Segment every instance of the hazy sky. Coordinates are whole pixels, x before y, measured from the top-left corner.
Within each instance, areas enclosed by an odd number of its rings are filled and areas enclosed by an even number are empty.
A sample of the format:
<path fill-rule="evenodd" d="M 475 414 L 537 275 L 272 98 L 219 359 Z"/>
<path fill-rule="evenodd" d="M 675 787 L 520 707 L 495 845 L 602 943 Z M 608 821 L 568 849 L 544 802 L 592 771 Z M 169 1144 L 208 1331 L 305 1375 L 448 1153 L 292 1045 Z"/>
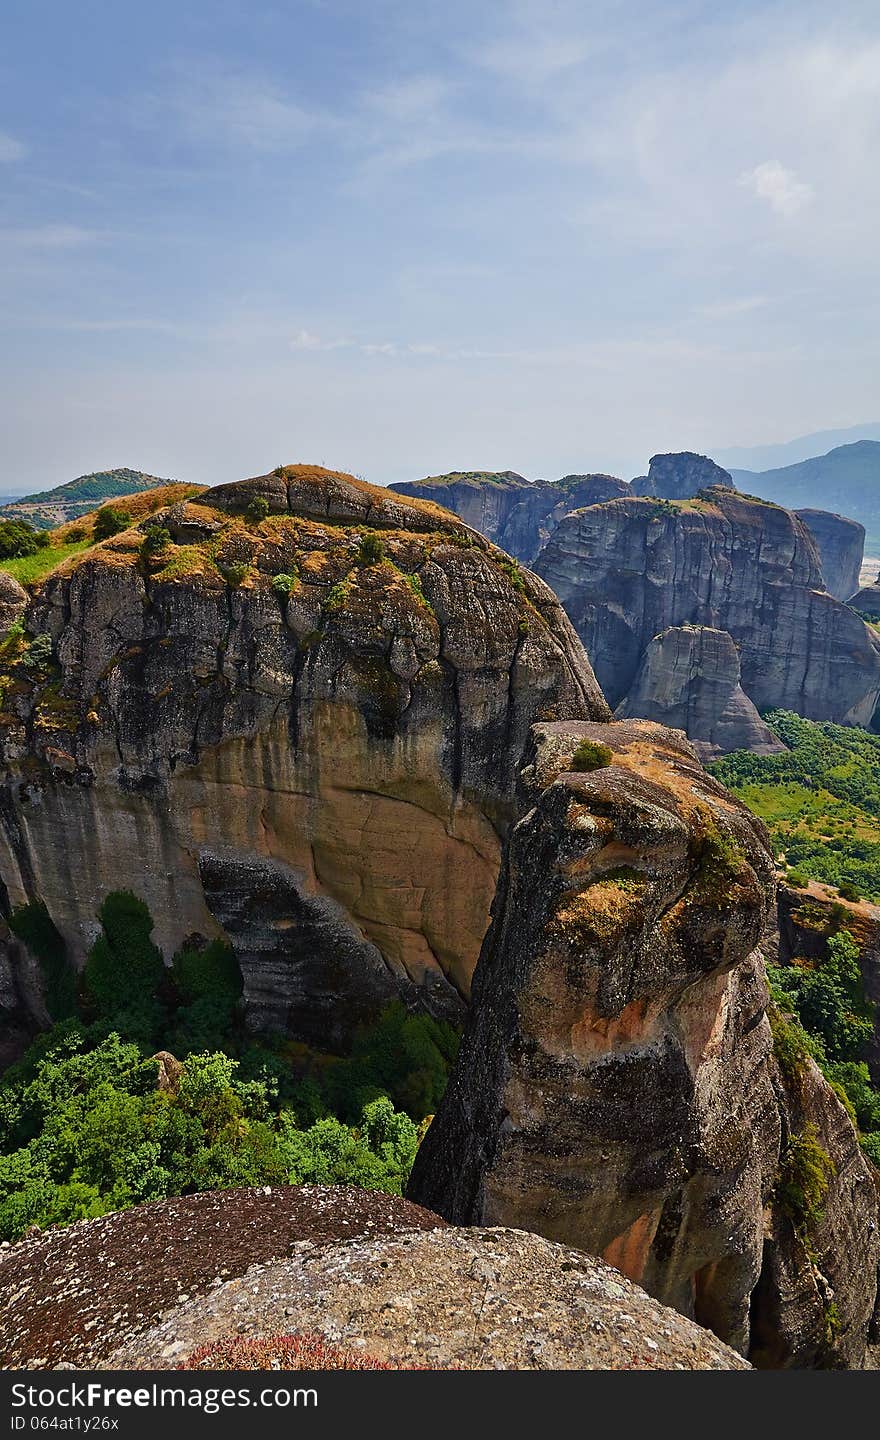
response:
<path fill-rule="evenodd" d="M 194 0 L 4 0 L 0 47 L 1 491 L 58 483 L 84 471 L 121 464 L 210 483 L 301 459 L 349 469 L 379 483 L 455 468 L 516 468 L 531 477 L 602 468 L 633 475 L 655 450 L 751 444 L 879 417 L 880 9 L 876 1 L 554 0 Z"/>

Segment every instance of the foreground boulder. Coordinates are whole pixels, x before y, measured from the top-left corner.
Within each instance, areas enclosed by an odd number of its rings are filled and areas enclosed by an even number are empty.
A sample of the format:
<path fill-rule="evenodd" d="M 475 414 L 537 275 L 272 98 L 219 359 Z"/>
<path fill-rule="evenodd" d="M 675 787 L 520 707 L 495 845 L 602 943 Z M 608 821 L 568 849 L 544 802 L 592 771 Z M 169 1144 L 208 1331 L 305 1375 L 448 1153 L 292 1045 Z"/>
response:
<path fill-rule="evenodd" d="M 774 871 L 763 826 L 703 771 L 682 735 L 645 722 L 536 726 L 531 763 L 524 770 L 524 816 L 511 835 L 491 928 L 484 944 L 462 1049 L 444 1100 L 416 1159 L 408 1194 L 454 1223 L 515 1225 L 604 1256 L 659 1299 L 696 1318 L 745 1355 L 753 1345 L 767 1364 L 861 1364 L 876 1293 L 878 1255 L 877 1200 L 869 1169 L 843 1107 L 809 1061 L 783 1076 L 774 1058 L 763 966 L 757 947 L 774 895 Z M 778 1184 L 800 1141 L 818 1148 L 828 1166 L 827 1194 L 814 1215 L 792 1217 Z"/>
<path fill-rule="evenodd" d="M 233 1285 L 251 1267 L 283 1259 L 302 1245 L 321 1246 L 358 1238 L 373 1239 L 384 1234 L 442 1227 L 442 1219 L 395 1196 L 348 1187 L 275 1185 L 214 1191 L 163 1200 L 43 1232 L 12 1246 L 0 1246 L 0 1282 L 5 1300 L 0 1312 L 0 1366 L 6 1369 L 71 1367 L 92 1369 L 128 1343 L 137 1343 L 141 1335 L 187 1299 L 208 1293 L 226 1281 Z"/>
<path fill-rule="evenodd" d="M 0 738 L 4 768 L 0 866 L 8 906 L 41 898 L 77 962 L 92 943 L 97 905 L 108 890 L 131 889 L 149 904 L 166 958 L 189 935 L 228 933 L 238 949 L 250 1025 L 335 1045 L 396 994 L 420 1000 L 437 1014 L 461 1015 L 495 890 L 503 837 L 514 814 L 518 768 L 531 724 L 540 717 L 609 715 L 575 632 L 552 592 L 448 513 L 333 472 L 293 466 L 159 509 L 137 526 L 65 563 L 32 595 L 25 618 L 31 650 L 8 662 Z"/>
<path fill-rule="evenodd" d="M 436 1229 L 323 1246 L 299 1245 L 287 1260 L 253 1267 L 239 1280 L 184 1303 L 107 1358 L 107 1369 L 169 1368 L 231 1336 L 262 1337 L 296 1330 L 317 1336 L 346 1352 L 361 1352 L 393 1366 L 417 1365 L 442 1369 L 575 1370 L 747 1369 L 740 1357 L 705 1330 L 655 1302 L 616 1271 L 595 1258 L 511 1229 Z"/>

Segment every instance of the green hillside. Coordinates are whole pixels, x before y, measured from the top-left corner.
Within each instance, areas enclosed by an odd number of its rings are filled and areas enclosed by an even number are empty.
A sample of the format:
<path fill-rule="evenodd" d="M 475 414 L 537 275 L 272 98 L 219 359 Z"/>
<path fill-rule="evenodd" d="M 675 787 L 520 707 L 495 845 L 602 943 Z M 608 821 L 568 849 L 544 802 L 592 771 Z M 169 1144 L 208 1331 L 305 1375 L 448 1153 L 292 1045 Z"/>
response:
<path fill-rule="evenodd" d="M 15 505 L 39 505 L 87 501 L 92 502 L 112 498 L 171 483 L 168 479 L 158 478 L 136 470 L 123 467 L 87 474 L 48 490 L 21 497 Z"/>
<path fill-rule="evenodd" d="M 772 730 L 789 748 L 786 753 L 762 756 L 742 751 L 728 755 L 709 768 L 768 825 L 776 854 L 784 854 L 788 866 L 803 876 L 834 886 L 852 887 L 858 894 L 880 903 L 880 735 L 827 722 L 812 722 L 787 711 L 775 711 L 765 716 Z"/>

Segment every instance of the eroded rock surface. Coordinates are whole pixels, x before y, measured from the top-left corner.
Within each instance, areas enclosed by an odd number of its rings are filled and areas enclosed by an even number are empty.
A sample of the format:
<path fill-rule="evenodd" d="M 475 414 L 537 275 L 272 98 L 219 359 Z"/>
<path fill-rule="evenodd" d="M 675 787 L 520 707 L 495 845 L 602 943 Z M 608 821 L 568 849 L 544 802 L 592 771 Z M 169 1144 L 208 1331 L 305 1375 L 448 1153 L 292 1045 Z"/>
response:
<path fill-rule="evenodd" d="M 666 629 L 647 645 L 630 691 L 615 712 L 619 718 L 639 717 L 684 730 L 693 740 L 695 750 L 704 763 L 737 749 L 746 749 L 761 755 L 785 750 L 741 687 L 739 655 L 731 635 L 709 627 L 685 625 Z"/>
<path fill-rule="evenodd" d="M 509 553 L 529 565 L 564 515 L 571 511 L 628 493 L 629 488 L 623 480 L 603 474 L 568 475 L 555 482 L 542 481 L 530 482 L 513 472 L 488 473 L 474 472 L 454 472 L 448 475 L 392 485 L 390 489 L 444 506 Z"/>
<path fill-rule="evenodd" d="M 40 897 L 77 958 L 95 934 L 95 906 L 112 889 L 132 889 L 148 903 L 167 957 L 188 933 L 214 934 L 227 923 L 242 941 L 246 1002 L 258 1024 L 284 1013 L 314 1039 L 315 1016 L 333 1013 L 336 1028 L 361 1019 L 396 989 L 447 1011 L 463 1005 L 494 895 L 502 839 L 514 813 L 518 767 L 532 722 L 542 716 L 609 714 L 572 627 L 551 590 L 445 512 L 329 471 L 290 467 L 162 509 L 139 526 L 67 562 L 33 595 L 26 614 L 29 634 L 52 637 L 54 657 L 38 668 L 11 661 L 1 735 L 4 764 L 0 864 L 9 906 Z M 165 529 L 171 541 L 144 553 L 151 526 Z M 255 498 L 267 502 L 269 517 L 246 518 Z M 297 927 L 313 945 L 307 957 Z"/>
<path fill-rule="evenodd" d="M 653 456 L 650 461 L 648 475 L 634 479 L 631 488 L 633 495 L 651 496 L 673 500 L 689 499 L 701 490 L 714 485 L 734 489 L 732 479 L 729 473 L 709 458 L 693 452 L 673 452 Z"/>
<path fill-rule="evenodd" d="M 809 530 L 816 544 L 819 555 L 823 579 L 828 592 L 841 601 L 847 601 L 859 589 L 859 579 L 864 554 L 865 528 L 858 522 L 833 513 L 814 509 L 800 509 L 795 512 Z"/>
<path fill-rule="evenodd" d="M 595 1258 L 514 1229 L 417 1231 L 333 1246 L 299 1245 L 288 1260 L 252 1268 L 242 1278 L 175 1309 L 167 1318 L 111 1355 L 106 1368 L 170 1368 L 202 1346 L 231 1335 L 258 1337 L 298 1330 L 393 1363 L 426 1365 L 435 1368 L 542 1370 L 602 1369 L 615 1370 L 747 1370 L 741 1358 L 709 1333 L 655 1301 L 613 1269 Z"/>
<path fill-rule="evenodd" d="M 763 825 L 703 771 L 683 736 L 644 721 L 613 724 L 539 725 L 523 781 L 525 815 L 511 834 L 493 919 L 480 960 L 462 1049 L 443 1102 L 416 1159 L 409 1194 L 454 1223 L 513 1224 L 604 1256 L 659 1299 L 694 1317 L 744 1354 L 754 1343 L 767 1363 L 860 1364 L 873 1307 L 878 1257 L 877 1204 L 869 1169 L 842 1106 L 816 1071 L 792 1101 L 774 1058 L 763 966 L 757 947 L 774 897 L 774 870 Z M 811 1124 L 827 1147 L 835 1179 L 824 1208 L 828 1230 L 801 1235 L 776 1200 L 780 1163 L 790 1136 Z M 612 763 L 586 773 L 571 773 L 572 756 L 583 739 L 612 749 Z M 784 1256 L 798 1302 L 785 1301 L 782 1280 L 774 1280 L 768 1243 Z M 777 1339 L 771 1355 L 761 1328 L 765 1322 Z"/>
<path fill-rule="evenodd" d="M 581 637 L 607 698 L 615 708 L 630 692 L 650 642 L 669 627 L 702 626 L 728 632 L 739 650 L 742 689 L 758 709 L 786 708 L 813 719 L 869 725 L 880 693 L 880 639 L 850 610 L 825 591 L 815 545 L 804 524 L 790 512 L 718 486 L 682 502 L 628 498 L 593 506 L 562 518 L 534 565 L 558 594 Z"/>

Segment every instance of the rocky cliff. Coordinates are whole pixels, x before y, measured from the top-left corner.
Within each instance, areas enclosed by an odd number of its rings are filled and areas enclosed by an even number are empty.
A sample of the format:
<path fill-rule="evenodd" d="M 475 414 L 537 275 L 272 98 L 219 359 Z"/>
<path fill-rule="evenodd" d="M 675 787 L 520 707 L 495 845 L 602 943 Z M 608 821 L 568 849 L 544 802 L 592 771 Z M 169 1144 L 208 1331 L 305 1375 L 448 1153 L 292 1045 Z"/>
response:
<path fill-rule="evenodd" d="M 239 950 L 250 1022 L 332 1042 L 395 993 L 416 994 L 437 1012 L 460 1013 L 487 923 L 505 834 L 514 813 L 518 766 L 531 724 L 539 718 L 609 714 L 574 631 L 549 588 L 445 512 L 331 472 L 291 467 L 161 509 L 136 527 L 67 561 L 31 596 L 26 615 L 27 636 L 3 656 L 0 864 L 7 908 L 40 897 L 77 959 L 95 935 L 95 906 L 110 889 L 132 889 L 149 903 L 166 957 L 188 934 L 228 932 Z"/>
<path fill-rule="evenodd" d="M 840 601 L 848 601 L 859 588 L 859 580 L 864 554 L 865 528 L 857 522 L 840 515 L 813 509 L 800 509 L 795 512 L 811 533 L 818 551 L 823 579 L 828 592 Z"/>
<path fill-rule="evenodd" d="M 692 452 L 677 452 L 656 455 L 651 458 L 647 476 L 634 479 L 631 488 L 632 494 L 674 500 L 693 498 L 701 490 L 714 485 L 733 489 L 733 482 L 729 473 L 709 458 Z"/>
<path fill-rule="evenodd" d="M 703 763 L 740 748 L 763 754 L 784 750 L 742 689 L 739 657 L 735 643 L 727 632 L 704 626 L 687 625 L 668 628 L 648 643 L 630 690 L 615 712 L 619 718 L 640 717 L 682 730 L 693 739 L 694 747 Z"/>
<path fill-rule="evenodd" d="M 629 488 L 623 480 L 601 474 L 569 475 L 556 482 L 530 482 L 515 473 L 454 472 L 448 475 L 414 482 L 391 485 L 392 490 L 444 506 L 509 553 L 529 565 L 563 516 L 573 510 L 628 493 Z"/>
<path fill-rule="evenodd" d="M 729 633 L 738 648 L 742 689 L 759 711 L 780 706 L 810 718 L 869 725 L 880 693 L 880 639 L 855 614 L 825 592 L 815 544 L 803 523 L 789 511 L 717 486 L 681 503 L 632 497 L 603 503 L 562 518 L 534 565 L 558 594 L 584 642 L 603 690 L 614 707 L 630 693 L 652 640 L 670 627 L 705 626 Z"/>
<path fill-rule="evenodd" d="M 880 1246 L 875 1185 L 846 1113 L 810 1060 L 777 1062 L 767 1012 L 767 992 L 758 944 L 774 894 L 774 871 L 763 826 L 703 771 L 681 734 L 644 722 L 539 725 L 523 778 L 523 817 L 511 834 L 492 922 L 478 966 L 464 1043 L 443 1102 L 416 1159 L 409 1194 L 454 1222 L 516 1225 L 604 1256 L 659 1299 L 696 1318 L 735 1348 L 767 1365 L 859 1365 L 874 1307 Z M 800 1168 L 808 1160 L 818 1169 L 818 1192 L 807 1204 Z"/>

